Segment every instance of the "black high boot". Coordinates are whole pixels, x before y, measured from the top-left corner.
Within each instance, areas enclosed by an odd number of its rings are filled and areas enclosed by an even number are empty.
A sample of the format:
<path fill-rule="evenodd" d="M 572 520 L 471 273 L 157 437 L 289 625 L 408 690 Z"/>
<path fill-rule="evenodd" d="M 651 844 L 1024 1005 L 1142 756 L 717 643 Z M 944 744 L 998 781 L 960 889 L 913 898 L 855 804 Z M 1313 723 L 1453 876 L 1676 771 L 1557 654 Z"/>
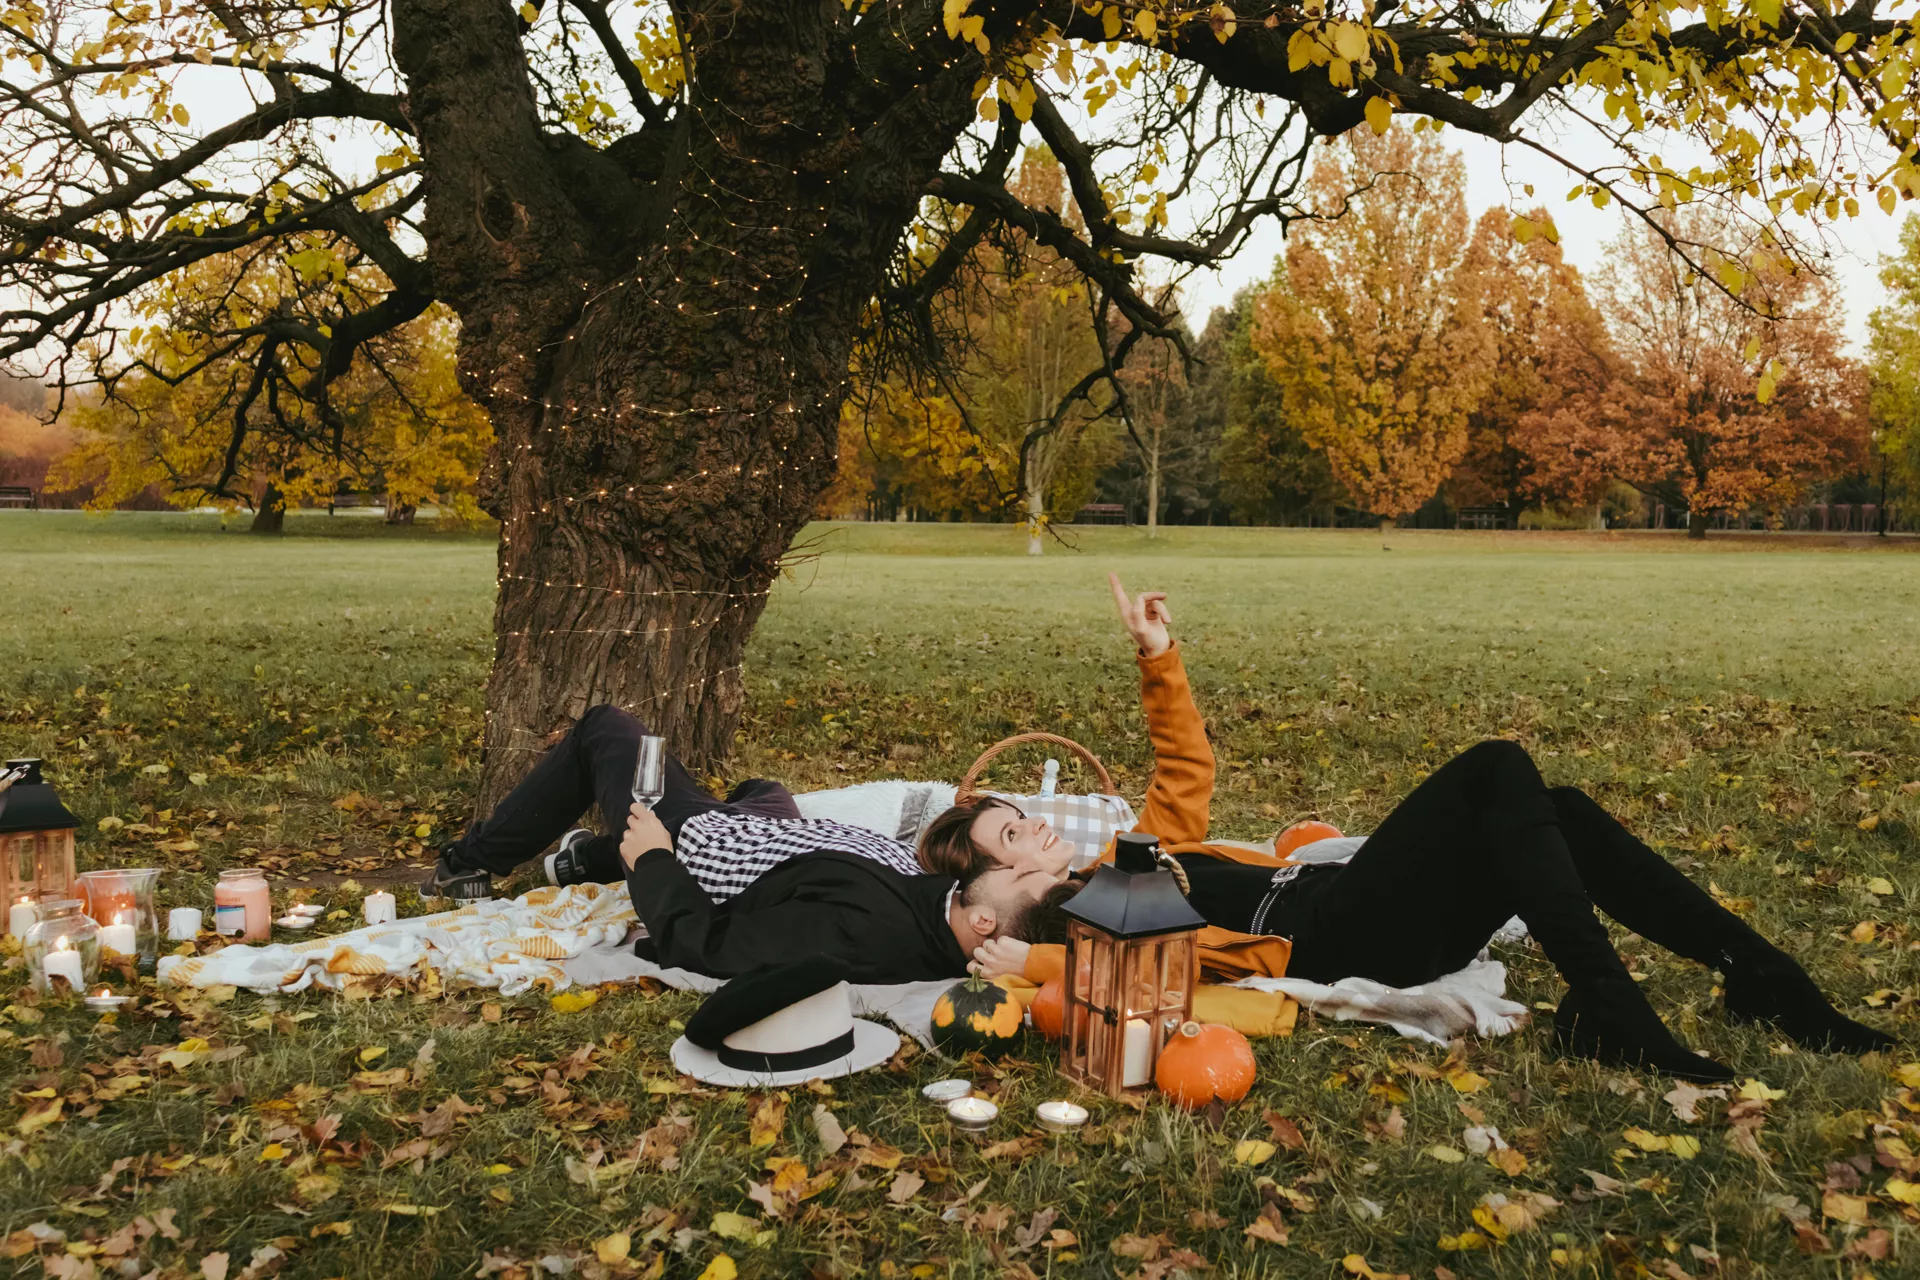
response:
<path fill-rule="evenodd" d="M 1771 1023 L 1800 1046 L 1820 1051 L 1862 1054 L 1894 1050 L 1895 1038 L 1843 1015 L 1834 1008 L 1804 969 L 1787 954 L 1761 940 L 1758 947 L 1744 948 L 1739 956 L 1729 956 L 1723 966 L 1724 1005 L 1730 1021 Z"/>
<path fill-rule="evenodd" d="M 1597 993 L 1574 989 L 1563 999 L 1554 1017 L 1555 1039 L 1563 1051 L 1612 1065 L 1650 1069 L 1676 1078 L 1705 1083 L 1720 1083 L 1734 1080 L 1735 1073 L 1719 1062 L 1690 1051 L 1672 1035 L 1638 991 Z"/>

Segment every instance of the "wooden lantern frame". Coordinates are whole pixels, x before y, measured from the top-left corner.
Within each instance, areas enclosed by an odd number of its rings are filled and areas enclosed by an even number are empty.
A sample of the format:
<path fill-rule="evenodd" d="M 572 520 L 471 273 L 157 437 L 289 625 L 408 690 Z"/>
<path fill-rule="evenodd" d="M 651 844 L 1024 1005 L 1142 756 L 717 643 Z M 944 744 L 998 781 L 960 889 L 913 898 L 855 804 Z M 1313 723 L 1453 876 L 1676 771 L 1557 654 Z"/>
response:
<path fill-rule="evenodd" d="M 0 902 L 9 905 L 27 897 L 43 902 L 69 898 L 75 882 L 75 830 L 78 822 L 40 775 L 40 761 L 36 759 L 7 760 L 0 773 L 0 827 Z"/>
<path fill-rule="evenodd" d="M 1115 1097 L 1152 1090 L 1160 1053 L 1191 1017 L 1193 989 L 1197 976 L 1197 935 L 1192 927 L 1143 937 L 1121 937 L 1076 918 L 1069 923 L 1065 971 L 1073 980 L 1064 983 L 1061 1073 L 1076 1082 Z"/>

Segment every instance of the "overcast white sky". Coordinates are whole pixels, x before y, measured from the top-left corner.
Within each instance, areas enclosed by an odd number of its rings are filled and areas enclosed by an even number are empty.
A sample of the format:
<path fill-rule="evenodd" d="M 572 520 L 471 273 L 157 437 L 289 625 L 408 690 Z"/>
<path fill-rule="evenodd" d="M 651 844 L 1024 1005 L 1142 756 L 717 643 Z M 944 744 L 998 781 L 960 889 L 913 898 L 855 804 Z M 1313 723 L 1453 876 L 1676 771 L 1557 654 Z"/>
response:
<path fill-rule="evenodd" d="M 1554 216 L 1566 257 L 1589 276 L 1598 268 L 1606 244 L 1618 235 L 1626 223 L 1617 203 L 1599 211 L 1585 199 L 1569 203 L 1563 198 L 1578 179 L 1532 150 L 1515 145 L 1504 148 L 1485 139 L 1450 129 L 1444 136 L 1467 160 L 1469 212 L 1475 217 L 1487 207 L 1503 203 L 1518 209 L 1542 203 Z M 1881 300 L 1876 271 L 1880 255 L 1898 251 L 1898 228 L 1911 205 L 1898 206 L 1893 216 L 1884 215 L 1873 200 L 1865 200 L 1861 216 L 1846 222 L 1829 239 L 1834 251 L 1833 272 L 1846 308 L 1846 332 L 1856 357 L 1864 354 L 1867 316 Z M 1217 271 L 1198 273 L 1188 280 L 1184 295 L 1190 325 L 1199 332 L 1212 308 L 1227 303 L 1236 289 L 1266 277 L 1284 244 L 1277 225 L 1266 224 L 1241 253 Z M 1535 195 L 1527 197 L 1523 184 L 1534 183 Z"/>

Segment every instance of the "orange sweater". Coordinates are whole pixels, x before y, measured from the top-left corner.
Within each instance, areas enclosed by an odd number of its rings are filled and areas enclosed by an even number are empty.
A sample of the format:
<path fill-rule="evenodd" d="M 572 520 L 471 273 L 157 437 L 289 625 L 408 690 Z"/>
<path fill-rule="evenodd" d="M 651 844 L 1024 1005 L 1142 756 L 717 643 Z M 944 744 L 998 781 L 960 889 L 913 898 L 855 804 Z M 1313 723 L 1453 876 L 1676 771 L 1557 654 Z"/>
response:
<path fill-rule="evenodd" d="M 1289 861 L 1260 851 L 1206 841 L 1216 766 L 1177 646 L 1156 657 L 1139 656 L 1142 701 L 1155 754 L 1155 767 L 1135 829 L 1159 836 L 1163 850 L 1176 854 L 1203 854 L 1239 863 L 1279 868 Z M 1198 956 L 1204 974 L 1228 982 L 1247 976 L 1283 977 L 1291 951 L 1288 938 L 1247 934 L 1211 926 L 1198 931 Z M 1228 1022 L 1250 1033 L 1287 1034 L 1298 1008 L 1284 996 L 1204 985 L 1196 994 L 1195 1014 L 1206 1020 Z M 1042 983 L 1064 972 L 1064 946 L 1044 943 L 1031 948 L 1023 976 L 1032 983 Z M 1114 850 L 1109 846 L 1101 860 L 1111 860 Z"/>

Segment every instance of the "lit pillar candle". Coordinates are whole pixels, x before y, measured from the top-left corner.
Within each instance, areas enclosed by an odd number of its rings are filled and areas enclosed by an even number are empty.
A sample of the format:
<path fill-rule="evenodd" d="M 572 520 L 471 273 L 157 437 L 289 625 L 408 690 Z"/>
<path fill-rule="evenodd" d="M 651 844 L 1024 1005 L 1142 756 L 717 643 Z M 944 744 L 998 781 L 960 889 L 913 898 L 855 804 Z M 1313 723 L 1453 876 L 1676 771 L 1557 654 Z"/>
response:
<path fill-rule="evenodd" d="M 363 911 L 366 924 L 381 924 L 391 922 L 396 918 L 396 898 L 391 892 L 377 891 L 367 895 L 363 901 Z"/>
<path fill-rule="evenodd" d="M 44 954 L 44 975 L 47 987 L 52 989 L 52 980 L 56 977 L 65 978 L 73 992 L 78 993 L 84 988 L 84 978 L 81 955 L 78 950 L 72 948 L 65 937 L 61 937 L 53 948 Z"/>
<path fill-rule="evenodd" d="M 204 915 L 200 909 L 191 907 L 177 907 L 169 912 L 168 936 L 171 941 L 193 941 L 201 929 Z"/>
<path fill-rule="evenodd" d="M 22 897 L 10 906 L 8 917 L 8 932 L 15 937 L 23 937 L 26 932 L 38 919 L 37 907 L 31 898 Z"/>
<path fill-rule="evenodd" d="M 136 929 L 131 913 L 121 912 L 112 923 L 104 925 L 99 929 L 99 940 L 101 947 L 128 956 L 136 955 L 138 946 Z"/>
<path fill-rule="evenodd" d="M 1121 1085 L 1129 1088 L 1147 1085 L 1150 1080 L 1151 1033 L 1148 1021 L 1138 1018 L 1130 1018 L 1126 1023 Z"/>

